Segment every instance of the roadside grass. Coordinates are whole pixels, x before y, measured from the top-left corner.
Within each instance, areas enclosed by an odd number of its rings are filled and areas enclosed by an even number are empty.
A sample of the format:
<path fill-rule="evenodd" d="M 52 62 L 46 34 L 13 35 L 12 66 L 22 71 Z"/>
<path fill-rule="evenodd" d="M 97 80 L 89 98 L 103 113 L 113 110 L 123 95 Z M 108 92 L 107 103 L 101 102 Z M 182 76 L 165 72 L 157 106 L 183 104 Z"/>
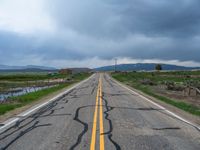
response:
<path fill-rule="evenodd" d="M 0 115 L 2 115 L 9 111 L 19 107 L 24 106 L 21 104 L 0 104 Z"/>
<path fill-rule="evenodd" d="M 2 115 L 11 110 L 24 106 L 40 99 L 54 92 L 58 91 L 67 87 L 84 79 L 90 76 L 92 74 L 86 73 L 80 73 L 73 76 L 73 81 L 71 82 L 61 84 L 57 86 L 45 89 L 39 91 L 33 92 L 23 95 L 15 97 L 11 97 L 10 99 L 10 103 L 0 104 L 0 115 Z"/>
<path fill-rule="evenodd" d="M 157 94 L 152 91 L 148 85 L 142 85 L 137 81 L 145 76 L 141 76 L 140 72 L 140 77 L 137 74 L 135 78 L 131 75 L 132 73 L 129 74 L 129 73 L 125 75 L 126 74 L 118 73 L 114 73 L 113 72 L 112 77 L 119 81 L 131 86 L 136 89 L 141 91 L 148 95 L 149 95 L 157 99 L 166 103 L 174 106 L 185 111 L 197 116 L 200 116 L 200 108 L 191 104 L 190 104 L 183 102 L 177 101 L 177 100 L 162 96 Z M 136 77 L 138 76 L 138 78 Z"/>

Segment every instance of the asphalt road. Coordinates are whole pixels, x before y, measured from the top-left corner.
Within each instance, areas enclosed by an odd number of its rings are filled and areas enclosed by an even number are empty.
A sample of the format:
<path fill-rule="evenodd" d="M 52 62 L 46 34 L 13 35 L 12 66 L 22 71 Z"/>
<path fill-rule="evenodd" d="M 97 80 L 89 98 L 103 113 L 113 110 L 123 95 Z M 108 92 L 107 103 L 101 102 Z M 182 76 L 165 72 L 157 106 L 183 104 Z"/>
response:
<path fill-rule="evenodd" d="M 91 150 L 95 149 L 106 150 L 113 150 L 117 149 L 130 150 L 194 150 L 200 150 L 200 131 L 188 124 L 178 119 L 156 106 L 124 88 L 114 81 L 106 74 L 96 74 L 86 82 L 72 90 L 69 93 L 41 108 L 27 117 L 23 117 L 9 128 L 0 134 L 0 149 L 17 150 Z"/>

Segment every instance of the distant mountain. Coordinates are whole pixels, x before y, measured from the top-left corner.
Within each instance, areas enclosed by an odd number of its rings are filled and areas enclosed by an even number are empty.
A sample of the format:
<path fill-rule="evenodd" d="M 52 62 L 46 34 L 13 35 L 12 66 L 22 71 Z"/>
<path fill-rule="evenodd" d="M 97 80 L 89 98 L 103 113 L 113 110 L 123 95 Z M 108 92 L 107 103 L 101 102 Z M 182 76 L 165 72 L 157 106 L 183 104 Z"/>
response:
<path fill-rule="evenodd" d="M 1 73 L 3 71 L 10 71 L 8 72 L 13 71 L 36 71 L 51 70 L 56 70 L 56 68 L 43 66 L 28 65 L 26 66 L 14 66 L 4 65 L 0 65 L 0 69 Z"/>
<path fill-rule="evenodd" d="M 55 70 L 57 69 L 53 67 L 39 66 L 32 65 L 28 65 L 24 67 L 26 67 L 26 69 L 27 69 L 31 68 L 45 70 Z"/>
<path fill-rule="evenodd" d="M 153 63 L 138 63 L 136 64 L 120 64 L 116 66 L 116 70 L 119 71 L 142 71 L 142 70 L 146 71 L 150 71 L 155 70 L 155 65 L 157 64 Z M 199 70 L 200 68 L 200 67 L 188 67 L 173 65 L 166 64 L 162 64 L 162 69 L 165 70 L 173 70 L 171 71 L 176 70 Z M 115 70 L 115 66 L 113 65 L 111 66 L 106 66 L 93 69 L 96 71 L 113 71 Z"/>

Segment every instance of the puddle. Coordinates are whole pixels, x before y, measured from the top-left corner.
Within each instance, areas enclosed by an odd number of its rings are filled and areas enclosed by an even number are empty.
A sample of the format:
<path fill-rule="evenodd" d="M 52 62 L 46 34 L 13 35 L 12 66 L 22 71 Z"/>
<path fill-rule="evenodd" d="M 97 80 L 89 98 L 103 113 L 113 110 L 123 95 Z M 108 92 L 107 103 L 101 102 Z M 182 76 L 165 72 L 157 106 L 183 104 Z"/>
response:
<path fill-rule="evenodd" d="M 21 88 L 17 88 L 17 90 L 10 92 L 4 93 L 0 93 L 0 102 L 6 101 L 9 97 L 18 96 L 33 92 L 38 91 L 44 89 L 45 89 L 56 86 L 58 85 L 53 85 L 51 86 L 36 87 L 29 87 Z"/>

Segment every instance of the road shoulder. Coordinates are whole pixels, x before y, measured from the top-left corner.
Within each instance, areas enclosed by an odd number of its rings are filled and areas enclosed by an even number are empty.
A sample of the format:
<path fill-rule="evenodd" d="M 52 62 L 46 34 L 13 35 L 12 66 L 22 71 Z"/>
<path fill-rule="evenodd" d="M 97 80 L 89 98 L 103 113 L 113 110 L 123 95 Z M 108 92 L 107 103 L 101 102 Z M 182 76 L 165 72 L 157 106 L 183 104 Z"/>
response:
<path fill-rule="evenodd" d="M 198 125 L 200 125 L 200 117 L 190 114 L 189 113 L 182 110 L 174 106 L 161 101 L 151 96 L 146 94 L 147 93 L 143 93 L 143 92 L 136 89 L 115 79 L 111 76 L 109 75 L 110 77 L 113 81 L 121 83 L 121 84 L 135 92 L 147 98 L 160 105 L 164 107 L 168 110 L 174 113 L 183 118 L 187 119 L 189 121 Z"/>

